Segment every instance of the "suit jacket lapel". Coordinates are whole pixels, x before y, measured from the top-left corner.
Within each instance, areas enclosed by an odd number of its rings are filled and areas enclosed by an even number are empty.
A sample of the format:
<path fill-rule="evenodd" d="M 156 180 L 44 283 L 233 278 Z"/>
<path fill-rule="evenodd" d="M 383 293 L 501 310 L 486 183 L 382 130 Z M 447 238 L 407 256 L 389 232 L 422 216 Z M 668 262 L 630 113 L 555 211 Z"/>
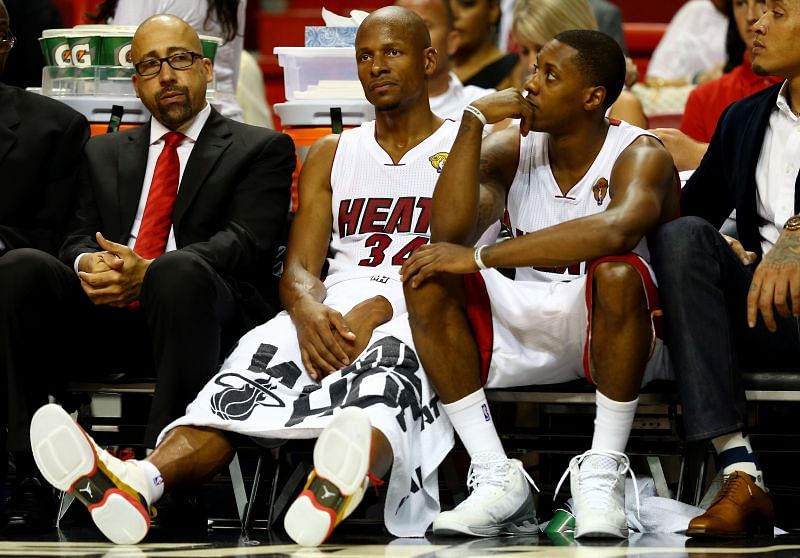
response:
<path fill-rule="evenodd" d="M 150 123 L 131 133 L 118 147 L 118 174 L 117 178 L 119 202 L 120 234 L 125 237 L 115 240 L 123 244 L 127 244 L 129 234 L 133 226 L 141 195 L 146 170 L 149 146 L 150 130 Z"/>
<path fill-rule="evenodd" d="M 20 117 L 13 102 L 12 93 L 6 86 L 0 84 L 0 105 L 3 109 L 0 113 L 0 162 L 4 159 L 6 155 L 17 141 L 17 134 L 15 130 L 21 121 Z"/>
<path fill-rule="evenodd" d="M 794 200 L 795 198 L 794 211 L 794 215 L 800 214 L 800 174 L 799 172 L 796 178 L 795 185 Z"/>
<path fill-rule="evenodd" d="M 212 108 L 211 112 L 194 146 L 183 174 L 173 214 L 173 224 L 177 233 L 179 223 L 199 191 L 218 159 L 231 143 L 231 133 L 225 120 L 217 111 Z"/>
<path fill-rule="evenodd" d="M 756 248 L 756 253 L 761 254 L 758 230 L 756 169 L 761 154 L 764 138 L 781 84 L 775 86 L 774 94 L 770 95 L 761 103 L 755 107 L 742 131 L 746 135 L 741 144 L 742 148 L 740 156 L 748 159 L 746 174 L 740 178 L 743 182 L 739 191 L 743 197 L 737 204 L 737 221 L 740 235 L 749 236 L 747 231 L 756 233 L 749 243 L 751 249 Z"/>

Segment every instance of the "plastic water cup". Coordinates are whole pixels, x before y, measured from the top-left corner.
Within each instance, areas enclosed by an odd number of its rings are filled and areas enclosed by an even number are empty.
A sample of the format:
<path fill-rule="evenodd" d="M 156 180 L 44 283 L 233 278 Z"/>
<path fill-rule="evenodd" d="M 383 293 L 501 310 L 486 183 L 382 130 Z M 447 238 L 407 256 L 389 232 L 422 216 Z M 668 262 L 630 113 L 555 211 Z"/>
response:
<path fill-rule="evenodd" d="M 545 534 L 556 533 L 564 533 L 570 531 L 574 531 L 575 527 L 575 515 L 564 509 L 556 509 L 552 518 L 544 530 Z"/>
<path fill-rule="evenodd" d="M 99 35 L 92 34 L 75 33 L 67 37 L 71 53 L 72 65 L 79 68 L 87 68 L 98 64 L 102 39 Z"/>
<path fill-rule="evenodd" d="M 44 31 L 39 41 L 42 52 L 46 62 L 46 65 L 64 67 L 72 66 L 71 51 L 68 40 L 69 29 L 50 29 Z"/>
<path fill-rule="evenodd" d="M 207 35 L 200 35 L 199 38 L 200 38 L 203 52 L 202 53 L 204 57 L 209 59 L 213 62 L 216 54 L 223 41 L 221 38 Z"/>
<path fill-rule="evenodd" d="M 132 52 L 131 54 L 132 35 L 117 34 L 113 32 L 110 32 L 101 34 L 101 45 L 99 53 L 99 65 L 106 66 L 116 66 L 133 67 Z"/>

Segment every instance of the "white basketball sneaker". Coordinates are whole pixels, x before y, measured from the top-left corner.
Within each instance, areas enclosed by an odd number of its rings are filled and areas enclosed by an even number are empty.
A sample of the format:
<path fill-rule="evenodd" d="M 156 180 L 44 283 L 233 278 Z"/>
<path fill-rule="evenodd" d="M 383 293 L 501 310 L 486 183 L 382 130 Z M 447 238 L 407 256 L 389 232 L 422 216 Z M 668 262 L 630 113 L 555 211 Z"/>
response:
<path fill-rule="evenodd" d="M 440 513 L 433 523 L 434 533 L 438 535 L 459 535 L 463 534 L 484 537 L 519 534 L 535 534 L 539 532 L 536 520 L 536 512 L 529 484 L 536 486 L 525 471 L 520 461 L 503 457 L 486 460 L 473 460 L 468 475 L 468 486 L 471 491 L 470 495 L 454 509 Z"/>
<path fill-rule="evenodd" d="M 284 527 L 287 533 L 294 541 L 303 546 L 317 546 L 323 543 L 343 520 L 352 513 L 361 501 L 370 482 L 368 475 L 370 456 L 372 429 L 367 413 L 359 407 L 346 407 L 334 417 L 330 424 L 321 433 L 315 445 L 313 454 L 314 468 L 308 478 L 305 488 L 289 508 L 284 518 Z"/>
<path fill-rule="evenodd" d="M 44 478 L 56 488 L 72 494 L 87 507 L 95 524 L 108 539 L 117 544 L 135 544 L 142 540 L 149 530 L 151 514 L 149 485 L 144 471 L 133 461 L 121 461 L 96 445 L 80 426 L 59 405 L 49 404 L 37 410 L 32 419 L 30 430 L 32 450 L 35 461 Z"/>
<path fill-rule="evenodd" d="M 571 489 L 575 519 L 575 538 L 587 537 L 610 538 L 628 538 L 628 531 L 625 510 L 625 475 L 630 472 L 636 486 L 635 477 L 631 469 L 628 457 L 624 453 L 608 450 L 589 450 L 571 460 L 556 489 L 556 494 L 568 473 L 571 478 Z M 637 510 L 638 508 L 638 490 L 637 492 Z"/>

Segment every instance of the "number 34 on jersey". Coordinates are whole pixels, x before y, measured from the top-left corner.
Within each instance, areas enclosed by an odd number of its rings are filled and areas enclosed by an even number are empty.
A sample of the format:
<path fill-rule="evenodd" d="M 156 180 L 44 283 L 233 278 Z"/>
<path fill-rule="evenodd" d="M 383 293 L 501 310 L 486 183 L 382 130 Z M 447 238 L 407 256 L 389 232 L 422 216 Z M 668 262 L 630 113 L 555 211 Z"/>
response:
<path fill-rule="evenodd" d="M 392 266 L 401 266 L 416 248 L 429 242 L 429 230 L 431 197 L 413 197 L 383 198 L 378 197 L 346 199 L 340 201 L 338 213 L 338 228 L 341 239 L 356 235 L 365 237 L 364 246 L 370 249 L 369 255 L 358 262 L 359 266 L 374 267 L 382 265 L 388 257 Z"/>

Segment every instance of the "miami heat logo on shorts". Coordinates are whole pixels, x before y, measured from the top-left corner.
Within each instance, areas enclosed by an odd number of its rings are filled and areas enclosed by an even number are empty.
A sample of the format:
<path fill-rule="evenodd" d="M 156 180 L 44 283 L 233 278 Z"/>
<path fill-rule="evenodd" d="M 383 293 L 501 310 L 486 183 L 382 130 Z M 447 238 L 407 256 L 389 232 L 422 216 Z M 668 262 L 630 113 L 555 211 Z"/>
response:
<path fill-rule="evenodd" d="M 212 396 L 211 405 L 212 411 L 218 416 L 226 420 L 242 421 L 248 419 L 257 406 L 282 407 L 286 405 L 273 392 L 275 388 L 274 381 L 270 378 L 262 380 L 252 380 L 237 373 L 222 373 L 215 379 L 215 383 L 225 388 Z"/>
<path fill-rule="evenodd" d="M 437 173 L 441 173 L 445 162 L 448 156 L 448 152 L 439 152 L 428 158 L 432 166 L 436 169 Z"/>
<path fill-rule="evenodd" d="M 596 182 L 592 188 L 593 195 L 596 202 L 598 206 L 601 206 L 608 192 L 608 182 L 606 178 L 600 177 Z"/>

